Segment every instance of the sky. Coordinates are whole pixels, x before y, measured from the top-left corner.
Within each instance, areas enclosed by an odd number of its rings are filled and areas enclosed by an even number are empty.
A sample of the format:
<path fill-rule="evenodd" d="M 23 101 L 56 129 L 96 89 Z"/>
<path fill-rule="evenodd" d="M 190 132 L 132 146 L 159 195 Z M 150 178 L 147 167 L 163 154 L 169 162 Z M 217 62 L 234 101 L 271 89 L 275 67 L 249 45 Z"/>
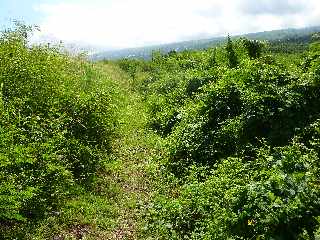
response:
<path fill-rule="evenodd" d="M 287 28 L 296 28 L 320 25 L 320 0 L 315 0 L 0 0 L 0 27 L 4 28 L 14 20 L 21 20 L 28 24 L 37 24 L 42 32 L 36 32 L 31 41 L 37 41 L 61 40 L 66 43 L 93 46 L 106 49 L 116 49 L 154 45 L 187 40 L 208 38 L 212 37 L 264 31 Z"/>

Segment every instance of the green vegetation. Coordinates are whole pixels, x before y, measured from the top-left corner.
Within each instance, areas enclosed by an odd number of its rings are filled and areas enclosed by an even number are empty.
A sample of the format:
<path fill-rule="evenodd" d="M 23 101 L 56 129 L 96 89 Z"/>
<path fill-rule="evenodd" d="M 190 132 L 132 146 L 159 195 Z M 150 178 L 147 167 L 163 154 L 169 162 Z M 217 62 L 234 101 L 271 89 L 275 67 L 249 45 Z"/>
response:
<path fill-rule="evenodd" d="M 104 159 L 109 155 L 117 117 L 117 113 L 115 108 L 117 93 L 113 83 L 109 81 L 97 70 L 91 64 L 80 58 L 72 58 L 58 51 L 59 49 L 43 47 L 29 47 L 26 40 L 31 29 L 20 25 L 16 31 L 7 31 L 2 34 L 0 41 L 0 74 L 1 94 L 0 105 L 1 109 L 0 122 L 1 149 L 0 154 L 0 236 L 8 227 L 39 220 L 53 214 L 58 214 L 60 208 L 67 199 L 93 187 L 97 174 L 104 166 Z M 13 234 L 17 234 L 14 229 Z"/>
<path fill-rule="evenodd" d="M 64 53 L 57 47 L 29 46 L 26 39 L 32 29 L 19 25 L 16 30 L 3 32 L 0 39 L 0 84 L 1 88 L 0 109 L 0 238 L 5 239 L 281 239 L 319 239 L 320 201 L 320 52 L 318 35 L 313 36 L 313 42 L 303 54 L 282 52 L 272 53 L 270 44 L 245 38 L 235 39 L 228 38 L 225 46 L 198 51 L 172 51 L 166 54 L 154 52 L 150 61 L 124 59 L 114 62 L 89 63 L 82 57 L 72 57 Z"/>
<path fill-rule="evenodd" d="M 154 56 L 150 64 L 149 77 L 137 82 L 140 90 L 145 97 L 149 114 L 149 126 L 165 138 L 164 150 L 165 154 L 161 161 L 162 169 L 162 184 L 155 194 L 153 201 L 147 208 L 144 236 L 151 236 L 155 239 L 315 239 L 315 233 L 319 226 L 320 203 L 319 174 L 319 119 L 320 115 L 319 66 L 319 54 L 316 42 L 312 44 L 306 58 L 295 56 L 298 61 L 285 62 L 289 55 L 262 55 L 264 44 L 257 41 L 242 39 L 232 42 L 229 37 L 226 47 L 202 51 L 175 53 Z"/>

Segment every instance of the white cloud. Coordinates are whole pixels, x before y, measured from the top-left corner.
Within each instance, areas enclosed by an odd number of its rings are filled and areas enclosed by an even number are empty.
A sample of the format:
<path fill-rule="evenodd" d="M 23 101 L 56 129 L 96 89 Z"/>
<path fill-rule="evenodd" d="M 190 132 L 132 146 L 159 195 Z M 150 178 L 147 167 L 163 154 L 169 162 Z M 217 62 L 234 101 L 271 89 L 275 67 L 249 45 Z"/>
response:
<path fill-rule="evenodd" d="M 67 42 L 74 42 L 113 48 L 133 47 L 179 41 L 199 36 L 216 36 L 221 35 L 270 30 L 289 27 L 299 27 L 320 24 L 320 5 L 318 0 L 309 0 L 306 8 L 295 8 L 293 4 L 306 5 L 305 0 L 281 0 L 273 1 L 272 6 L 268 6 L 268 1 L 264 1 L 260 8 L 256 0 L 162 0 L 91 0 L 69 1 L 69 2 L 54 4 L 44 4 L 35 6 L 35 9 L 46 16 L 40 26 L 42 30 L 42 35 L 49 35 Z M 292 15 L 289 11 L 281 12 L 287 5 L 292 7 Z"/>

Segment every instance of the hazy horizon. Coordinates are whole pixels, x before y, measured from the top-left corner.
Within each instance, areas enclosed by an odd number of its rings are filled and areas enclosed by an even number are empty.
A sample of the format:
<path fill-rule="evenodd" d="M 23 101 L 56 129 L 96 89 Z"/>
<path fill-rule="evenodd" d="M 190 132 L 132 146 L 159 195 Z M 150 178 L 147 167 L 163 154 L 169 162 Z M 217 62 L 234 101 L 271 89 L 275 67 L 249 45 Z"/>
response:
<path fill-rule="evenodd" d="M 28 24 L 34 24 L 39 26 L 42 31 L 36 33 L 32 41 L 36 42 L 57 41 L 61 40 L 65 43 L 111 50 L 159 45 L 177 42 L 225 36 L 226 34 L 234 35 L 282 29 L 308 27 L 320 25 L 320 3 L 316 0 L 310 0 L 307 5 L 304 0 L 263 0 L 258 2 L 251 0 L 234 0 L 230 1 L 208 0 L 189 1 L 175 0 L 164 0 L 160 2 L 152 0 L 139 0 L 135 1 L 123 0 L 93 0 L 89 1 L 83 0 L 27 0 L 22 2 L 17 0 L 4 0 L 0 5 L 0 25 L 2 29 L 10 25 L 12 19 L 21 20 Z"/>

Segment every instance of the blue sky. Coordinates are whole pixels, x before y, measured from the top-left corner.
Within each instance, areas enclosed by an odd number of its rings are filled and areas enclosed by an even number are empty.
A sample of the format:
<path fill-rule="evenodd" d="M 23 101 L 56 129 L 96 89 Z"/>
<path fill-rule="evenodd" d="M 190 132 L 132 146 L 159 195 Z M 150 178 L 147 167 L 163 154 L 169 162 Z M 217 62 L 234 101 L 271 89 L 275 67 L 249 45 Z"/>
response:
<path fill-rule="evenodd" d="M 41 32 L 37 32 L 32 41 L 38 42 L 45 41 L 61 40 L 67 43 L 72 43 L 82 45 L 88 45 L 111 49 L 142 46 L 218 36 L 224 36 L 228 34 L 237 34 L 295 27 L 303 27 L 320 25 L 320 0 L 314 0 L 179 0 L 0 0 L 0 27 L 10 23 L 11 19 L 22 20 L 29 24 L 35 24 L 40 26 Z"/>
<path fill-rule="evenodd" d="M 34 11 L 33 6 L 35 6 L 44 2 L 46 1 L 34 0 L 0 0 L 0 21 L 2 28 L 5 24 L 6 25 L 11 23 L 12 19 L 19 20 L 23 20 L 31 24 L 35 24 L 39 23 L 44 16 Z M 50 2 L 54 2 L 56 1 L 52 1 Z"/>

